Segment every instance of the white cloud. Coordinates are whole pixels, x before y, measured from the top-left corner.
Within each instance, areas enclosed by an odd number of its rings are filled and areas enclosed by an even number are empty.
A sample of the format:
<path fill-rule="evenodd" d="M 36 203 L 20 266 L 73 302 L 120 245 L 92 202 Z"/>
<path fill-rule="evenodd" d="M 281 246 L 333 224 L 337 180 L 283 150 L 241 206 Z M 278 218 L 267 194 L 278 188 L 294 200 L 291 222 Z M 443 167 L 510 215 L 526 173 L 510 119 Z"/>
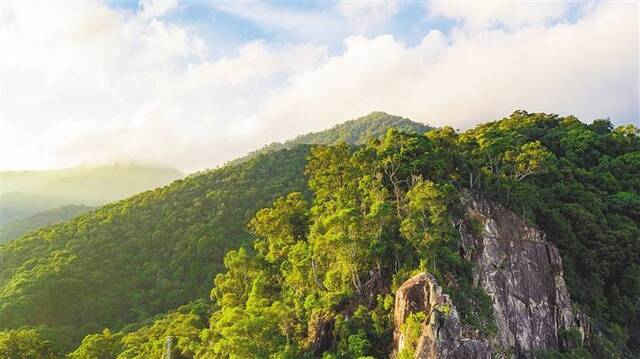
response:
<path fill-rule="evenodd" d="M 500 25 L 511 29 L 529 25 L 543 24 L 548 21 L 561 19 L 566 12 L 570 9 L 571 3 L 558 1 L 559 2 L 543 1 L 538 2 L 530 1 L 479 1 L 475 2 L 467 1 L 439 1 L 428 4 L 429 14 L 434 17 L 438 16 L 461 20 L 467 25 L 475 28 L 480 27 L 491 27 Z"/>
<path fill-rule="evenodd" d="M 332 11 L 318 12 L 286 9 L 270 6 L 264 3 L 228 2 L 214 3 L 211 5 L 217 10 L 236 17 L 249 21 L 258 26 L 268 30 L 276 32 L 285 41 L 291 39 L 309 41 L 316 43 L 322 43 L 330 41 L 341 36 L 348 31 L 348 26 L 333 15 Z"/>
<path fill-rule="evenodd" d="M 478 122 L 501 118 L 516 109 L 574 114 L 586 121 L 609 116 L 618 121 L 630 122 L 638 120 L 638 19 L 637 6 L 600 5 L 575 24 L 560 23 L 553 26 L 530 26 L 517 31 L 503 31 L 487 29 L 480 31 L 455 30 L 448 37 L 437 31 L 430 32 L 417 47 L 408 46 L 387 35 L 374 38 L 352 37 L 345 42 L 346 51 L 312 70 L 294 77 L 289 87 L 273 95 L 263 113 L 264 127 L 289 136 L 309 128 L 318 129 L 375 110 L 391 112 L 436 125 L 452 125 L 459 128 L 467 128 Z M 298 126 L 293 126 L 285 119 L 304 118 Z"/>
<path fill-rule="evenodd" d="M 321 58 L 325 57 L 325 49 L 314 46 L 294 46 L 281 48 L 276 52 L 268 48 L 263 41 L 254 41 L 243 46 L 235 58 L 223 58 L 212 62 L 206 61 L 196 65 L 189 66 L 187 70 L 187 80 L 195 82 L 207 81 L 209 86 L 234 86 L 241 85 L 253 80 L 267 79 L 277 73 L 290 73 L 298 71 L 316 63 Z"/>
<path fill-rule="evenodd" d="M 39 168 L 121 160 L 160 164 L 191 170 L 214 166 L 275 140 L 282 140 L 378 110 L 403 115 L 422 122 L 465 128 L 478 122 L 499 118 L 516 109 L 574 114 L 585 120 L 609 116 L 621 122 L 638 122 L 638 8 L 636 4 L 603 4 L 591 7 L 575 22 L 563 22 L 552 10 L 516 16 L 510 25 L 503 22 L 511 12 L 487 15 L 439 10 L 443 16 L 459 18 L 462 22 L 446 33 L 432 29 L 417 45 L 408 45 L 389 35 L 372 37 L 369 30 L 384 28 L 399 10 L 394 3 L 342 3 L 318 12 L 294 12 L 256 4 L 235 4 L 227 11 L 291 35 L 297 41 L 261 40 L 238 44 L 233 56 L 210 58 L 216 43 L 209 42 L 186 23 L 170 23 L 162 16 L 176 7 L 169 3 L 144 3 L 137 12 L 116 10 L 100 3 L 39 3 L 18 2 L 0 4 L 0 153 L 0 168 Z M 327 48 L 336 37 L 344 40 L 344 52 L 329 55 Z"/>
<path fill-rule="evenodd" d="M 368 35 L 382 32 L 397 13 L 400 7 L 400 2 L 387 0 L 369 1 L 343 0 L 322 10 L 312 11 L 278 6 L 257 2 L 215 2 L 211 5 L 217 10 L 251 22 L 256 25 L 277 34 L 279 40 L 295 40 L 316 43 L 326 43 L 341 40 L 350 35 Z"/>
<path fill-rule="evenodd" d="M 139 16 L 144 19 L 149 19 L 163 16 L 171 10 L 178 6 L 177 0 L 140 0 L 139 5 L 141 10 Z"/>
<path fill-rule="evenodd" d="M 316 64 L 326 56 L 324 48 L 305 45 L 274 46 L 259 41 L 242 45 L 236 56 L 219 59 L 207 58 L 207 43 L 188 27 L 168 23 L 159 18 L 169 7 L 151 9 L 144 4 L 138 13 L 118 11 L 100 3 L 37 4 L 26 2 L 16 2 L 2 7 L 0 18 L 0 51 L 3 55 L 0 71 L 2 82 L 0 101 L 0 149 L 5 155 L 0 160 L 0 168 L 34 168 L 68 166 L 83 162 L 131 160 L 174 166 L 190 170 L 214 165 L 248 151 L 246 137 L 253 134 L 256 112 L 262 96 L 277 80 Z M 230 124 L 245 131 L 240 135 L 228 130 Z"/>
<path fill-rule="evenodd" d="M 373 28 L 383 27 L 395 16 L 399 9 L 400 3 L 396 1 L 366 1 L 342 0 L 336 6 L 338 13 L 345 17 L 359 34 L 365 34 Z"/>

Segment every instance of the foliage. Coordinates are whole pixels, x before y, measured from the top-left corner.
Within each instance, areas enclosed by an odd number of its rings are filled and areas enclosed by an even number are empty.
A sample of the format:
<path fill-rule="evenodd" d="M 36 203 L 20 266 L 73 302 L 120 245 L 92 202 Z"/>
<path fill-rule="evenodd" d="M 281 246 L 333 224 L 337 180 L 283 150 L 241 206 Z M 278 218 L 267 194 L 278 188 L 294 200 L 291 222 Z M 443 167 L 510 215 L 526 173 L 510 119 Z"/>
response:
<path fill-rule="evenodd" d="M 383 139 L 360 148 L 353 148 L 343 144 L 328 147 L 320 146 L 313 149 L 306 170 L 314 199 L 310 204 L 297 192 L 275 201 L 271 207 L 260 211 L 248 225 L 256 237 L 252 250 L 243 248 L 229 253 L 224 260 L 228 271 L 217 276 L 212 295 L 221 308 L 213 314 L 208 334 L 210 355 L 218 357 L 261 357 L 285 355 L 308 356 L 325 352 L 336 358 L 379 357 L 389 354 L 392 323 L 391 277 L 396 272 L 417 268 L 422 261 L 442 278 L 452 274 L 468 287 L 461 297 L 485 295 L 471 284 L 467 265 L 458 257 L 455 246 L 458 234 L 453 225 L 458 201 L 457 188 L 444 181 L 446 167 L 436 162 L 442 157 L 422 158 L 419 153 L 433 149 L 433 144 L 423 136 L 403 134 L 391 129 Z M 464 308 L 469 317 L 486 315 L 476 305 L 486 306 L 486 302 L 469 301 Z M 332 323 L 332 344 L 313 344 L 320 342 L 327 323 Z M 435 177 L 423 169 L 441 168 Z M 403 156 L 411 156 L 412 161 L 405 160 Z"/>
<path fill-rule="evenodd" d="M 355 316 L 366 318 L 362 313 L 376 313 L 376 303 L 368 298 L 391 294 L 391 277 L 421 269 L 431 271 L 451 295 L 464 323 L 475 327 L 485 336 L 495 333 L 490 300 L 472 281 L 472 267 L 457 254 L 458 235 L 455 224 L 464 219 L 474 229 L 473 220 L 463 218 L 458 199 L 460 190 L 464 189 L 511 207 L 542 228 L 561 250 L 572 295 L 596 319 L 596 328 L 637 328 L 639 269 L 634 259 L 640 257 L 637 204 L 640 142 L 636 128 L 615 128 L 602 121 L 587 126 L 573 118 L 520 111 L 505 119 L 483 125 L 459 135 L 447 128 L 417 135 L 390 130 L 385 137 L 358 148 L 341 145 L 315 148 L 308 162 L 309 186 L 314 195 L 308 212 L 301 196 L 293 195 L 299 203 L 286 205 L 292 198 L 278 200 L 252 228 L 256 237 L 255 254 L 249 249 L 230 253 L 230 261 L 240 255 L 242 268 L 233 266 L 216 281 L 215 296 L 223 306 L 214 316 L 241 315 L 243 322 L 232 320 L 234 331 L 230 333 L 222 320 L 210 330 L 212 343 L 250 342 L 262 348 L 243 348 L 244 352 L 214 351 L 222 357 L 235 357 L 260 349 L 265 353 L 311 353 L 309 343 L 317 341 L 317 331 L 305 330 L 320 313 L 334 319 L 334 343 L 325 349 L 336 358 L 389 353 L 388 342 L 372 330 L 371 320 L 357 321 Z M 632 335 L 618 335 L 626 331 L 609 329 L 599 342 L 612 344 L 599 347 L 617 353 L 634 352 Z M 244 333 L 259 333 L 254 327 L 267 315 L 278 319 L 277 313 L 255 311 L 259 308 L 272 309 L 276 306 L 290 309 L 280 327 L 269 321 L 269 335 L 249 339 Z M 586 348 L 566 348 L 559 355 L 584 355 Z M 243 283 L 240 291 L 227 293 L 228 283 Z M 298 236 L 293 236 L 288 220 L 296 219 Z M 390 328 L 383 325 L 379 333 L 388 333 Z M 225 302 L 225 295 L 235 300 Z"/>
<path fill-rule="evenodd" d="M 57 358 L 60 354 L 55 348 L 54 344 L 48 339 L 44 337 L 40 330 L 33 328 L 18 329 L 0 332 L 0 358 L 20 359 L 47 358 Z"/>
<path fill-rule="evenodd" d="M 102 333 L 89 335 L 84 338 L 79 348 L 69 354 L 69 359 L 84 359 L 93 358 L 102 359 L 115 358 L 122 350 L 122 345 L 121 340 L 122 336 L 120 333 L 113 335 L 109 329 L 104 329 Z"/>
<path fill-rule="evenodd" d="M 201 331 L 208 326 L 208 317 L 210 313 L 210 304 L 201 301 L 197 301 L 184 306 L 175 311 L 159 316 L 146 325 L 142 325 L 135 328 L 126 328 L 121 332 L 112 334 L 109 329 L 104 329 L 102 333 L 89 335 L 84 338 L 80 346 L 69 355 L 69 359 L 107 359 L 111 358 L 126 359 L 161 358 L 167 353 L 167 341 L 170 340 L 173 358 L 187 359 L 194 358 L 203 346 L 200 336 Z"/>
<path fill-rule="evenodd" d="M 71 338 L 65 337 L 65 346 L 72 347 L 87 333 L 98 333 L 106 326 L 115 332 L 128 323 L 140 322 L 197 298 L 205 298 L 210 289 L 211 279 L 223 268 L 222 257 L 229 249 L 238 247 L 251 241 L 245 225 L 256 212 L 279 196 L 295 191 L 308 195 L 303 169 L 309 148 L 289 143 L 289 149 L 257 155 L 236 165 L 229 165 L 219 169 L 195 174 L 166 187 L 146 192 L 80 216 L 68 222 L 41 229 L 0 247 L 0 255 L 3 261 L 0 267 L 0 328 L 15 328 L 24 325 L 46 325 L 57 331 L 65 334 L 72 328 Z M 352 133 L 359 142 L 383 134 L 389 125 L 424 132 L 425 126 L 403 119 L 383 114 L 375 114 L 365 119 L 351 122 L 348 127 L 340 127 L 324 132 L 313 138 L 308 136 L 294 141 L 300 143 L 321 138 L 341 138 L 346 133 Z"/>
<path fill-rule="evenodd" d="M 476 191 L 510 206 L 527 217 L 547 234 L 547 239 L 558 245 L 562 255 L 566 279 L 573 300 L 581 305 L 596 321 L 596 332 L 613 333 L 606 329 L 611 322 L 631 332 L 615 349 L 623 352 L 640 351 L 636 338 L 640 336 L 638 321 L 640 317 L 640 290 L 637 258 L 640 258 L 640 234 L 637 207 L 640 184 L 640 139 L 638 129 L 632 126 L 614 128 L 609 120 L 599 120 L 590 125 L 583 124 L 571 116 L 563 118 L 555 115 L 533 114 L 519 111 L 504 120 L 481 125 L 461 136 L 461 143 L 473 157 L 467 167 L 475 169 L 466 176 L 475 175 L 472 186 Z M 535 153 L 544 153 L 544 165 L 536 174 L 519 181 L 508 175 L 503 168 L 509 166 L 500 161 L 500 153 L 507 153 L 535 142 Z"/>
<path fill-rule="evenodd" d="M 425 312 L 419 312 L 411 314 L 407 317 L 401 329 L 403 334 L 405 338 L 405 346 L 398 354 L 399 359 L 410 359 L 415 357 L 415 353 L 417 342 L 421 334 L 422 325 L 427 319 Z"/>

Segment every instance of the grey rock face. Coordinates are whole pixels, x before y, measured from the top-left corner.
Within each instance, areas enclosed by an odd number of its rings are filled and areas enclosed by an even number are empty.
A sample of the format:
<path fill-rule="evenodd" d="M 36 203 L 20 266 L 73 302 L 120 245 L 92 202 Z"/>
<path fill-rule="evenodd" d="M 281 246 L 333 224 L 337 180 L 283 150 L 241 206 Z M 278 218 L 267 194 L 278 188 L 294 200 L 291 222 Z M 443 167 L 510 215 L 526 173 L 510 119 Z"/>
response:
<path fill-rule="evenodd" d="M 491 358 L 491 350 L 487 341 L 465 335 L 458 313 L 448 295 L 444 294 L 433 276 L 427 273 L 421 273 L 408 280 L 396 291 L 394 317 L 395 324 L 394 339 L 394 350 L 391 357 L 397 357 L 399 353 L 411 346 L 415 354 L 415 358 L 450 358 L 454 359 L 473 358 Z M 423 312 L 427 318 L 421 327 L 420 336 L 415 343 L 407 343 L 407 336 L 402 329 L 408 317 L 412 314 Z"/>
<path fill-rule="evenodd" d="M 534 228 L 510 211 L 483 201 L 478 201 L 466 196 L 467 215 L 482 224 L 482 233 L 473 233 L 467 228 L 461 226 L 462 246 L 467 257 L 476 263 L 474 275 L 476 281 L 492 299 L 498 334 L 495 340 L 502 348 L 507 348 L 518 357 L 529 356 L 531 352 L 559 346 L 559 329 L 569 329 L 574 320 L 570 297 L 563 278 L 562 264 L 557 247 L 544 239 L 543 233 Z"/>
<path fill-rule="evenodd" d="M 494 315 L 498 332 L 493 338 L 479 338 L 461 324 L 458 312 L 431 274 L 422 273 L 406 281 L 396 292 L 394 318 L 395 322 L 393 358 L 397 356 L 407 345 L 406 336 L 401 329 L 411 313 L 425 312 L 427 319 L 422 325 L 420 336 L 415 344 L 415 358 L 488 358 L 509 353 L 518 358 L 532 357 L 535 351 L 560 347 L 559 331 L 575 325 L 583 332 L 583 340 L 588 340 L 589 332 L 588 318 L 574 318 L 569 294 L 563 278 L 562 264 L 557 247 L 544 239 L 544 234 L 510 211 L 484 201 L 479 201 L 465 194 L 464 202 L 467 214 L 477 225 L 462 221 L 459 225 L 461 237 L 460 254 L 475 263 L 474 280 L 492 298 Z M 443 316 L 439 308 L 449 307 L 449 314 Z"/>

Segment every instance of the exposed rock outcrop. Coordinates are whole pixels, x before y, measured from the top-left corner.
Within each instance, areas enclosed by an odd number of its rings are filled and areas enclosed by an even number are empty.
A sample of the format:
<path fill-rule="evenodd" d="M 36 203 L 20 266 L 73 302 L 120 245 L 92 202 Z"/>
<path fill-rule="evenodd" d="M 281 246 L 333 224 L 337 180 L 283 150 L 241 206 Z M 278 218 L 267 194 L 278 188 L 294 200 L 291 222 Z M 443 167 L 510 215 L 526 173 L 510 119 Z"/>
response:
<path fill-rule="evenodd" d="M 487 341 L 465 335 L 459 316 L 448 295 L 444 294 L 433 276 L 427 273 L 420 273 L 407 281 L 396 291 L 394 318 L 395 323 L 393 357 L 397 357 L 402 350 L 409 350 L 415 353 L 415 358 L 491 358 L 491 351 Z M 420 335 L 414 343 L 408 343 L 407 333 L 404 329 L 404 325 L 409 315 L 423 312 L 427 318 L 420 330 Z"/>
<path fill-rule="evenodd" d="M 462 247 L 466 247 L 467 258 L 475 262 L 474 277 L 476 281 L 492 299 L 495 319 L 498 330 L 496 344 L 509 349 L 517 356 L 527 356 L 531 352 L 559 346 L 559 331 L 570 327 L 574 320 L 571 302 L 563 276 L 562 262 L 557 247 L 544 239 L 544 234 L 510 211 L 486 201 L 479 201 L 465 195 L 467 215 L 483 226 L 481 233 L 475 233 L 467 227 L 461 226 Z"/>
<path fill-rule="evenodd" d="M 461 237 L 460 254 L 474 263 L 474 280 L 491 297 L 497 332 L 493 338 L 480 338 L 462 334 L 470 332 L 461 325 L 456 309 L 430 274 L 421 274 L 410 279 L 401 286 L 396 293 L 394 348 L 392 356 L 396 356 L 406 345 L 401 328 L 410 314 L 421 312 L 428 314 L 416 346 L 415 358 L 487 358 L 499 352 L 512 354 L 516 357 L 531 357 L 536 351 L 560 347 L 560 331 L 576 325 L 583 333 L 583 340 L 588 339 L 589 331 L 588 318 L 574 316 L 568 291 L 564 281 L 562 264 L 557 247 L 545 240 L 544 234 L 510 211 L 486 201 L 479 201 L 466 194 L 464 199 L 467 215 L 472 221 L 461 221 L 459 225 Z M 437 307 L 444 304 L 451 307 L 450 314 L 443 320 L 437 321 Z"/>

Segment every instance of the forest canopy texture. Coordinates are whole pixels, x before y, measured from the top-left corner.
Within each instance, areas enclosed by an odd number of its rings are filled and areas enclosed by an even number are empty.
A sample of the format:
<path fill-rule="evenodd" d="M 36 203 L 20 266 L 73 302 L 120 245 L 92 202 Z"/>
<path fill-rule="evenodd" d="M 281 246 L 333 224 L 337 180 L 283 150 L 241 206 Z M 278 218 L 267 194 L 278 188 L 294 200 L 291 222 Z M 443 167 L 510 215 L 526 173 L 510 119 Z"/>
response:
<path fill-rule="evenodd" d="M 460 133 L 448 127 L 430 130 L 417 125 L 395 129 L 393 116 L 378 113 L 358 120 L 358 133 L 336 136 L 325 133 L 328 144 L 295 144 L 261 152 L 219 169 L 198 173 L 163 188 L 141 194 L 29 234 L 0 246 L 0 357 L 23 358 L 69 356 L 73 358 L 158 358 L 165 352 L 168 340 L 176 358 L 296 358 L 313 357 L 338 358 L 387 357 L 391 351 L 394 289 L 417 271 L 430 271 L 451 296 L 463 321 L 487 337 L 496 333 L 489 297 L 472 282 L 473 266 L 459 256 L 457 222 L 474 226 L 461 207 L 461 193 L 470 193 L 507 206 L 542 230 L 561 251 L 567 284 L 575 305 L 592 318 L 595 337 L 587 348 L 578 343 L 539 355 L 554 357 L 612 357 L 637 356 L 640 349 L 640 133 L 635 126 L 614 127 L 608 119 L 585 124 L 574 117 L 517 111 L 507 118 Z M 326 323 L 333 323 L 331 346 L 322 345 L 321 331 Z M 408 319 L 406 333 L 411 333 L 422 318 Z M 399 355 L 411 358 L 412 342 Z"/>

